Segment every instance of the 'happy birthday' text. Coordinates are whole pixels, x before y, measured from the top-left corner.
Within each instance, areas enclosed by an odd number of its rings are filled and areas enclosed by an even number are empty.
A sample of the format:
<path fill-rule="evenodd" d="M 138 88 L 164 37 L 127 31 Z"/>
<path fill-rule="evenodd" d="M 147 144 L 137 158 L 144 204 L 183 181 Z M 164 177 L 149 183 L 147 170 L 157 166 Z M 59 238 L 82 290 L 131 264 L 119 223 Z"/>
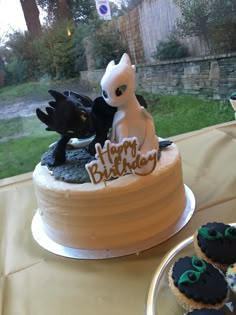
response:
<path fill-rule="evenodd" d="M 138 142 L 136 137 L 123 139 L 122 143 L 111 143 L 108 139 L 105 143 L 103 149 L 99 143 L 96 144 L 96 160 L 86 164 L 86 168 L 89 174 L 91 181 L 95 184 L 105 181 L 112 177 L 120 177 L 128 173 L 134 173 L 140 175 L 146 175 L 152 172 L 156 166 L 157 160 L 157 150 L 152 150 L 143 155 L 138 149 Z"/>

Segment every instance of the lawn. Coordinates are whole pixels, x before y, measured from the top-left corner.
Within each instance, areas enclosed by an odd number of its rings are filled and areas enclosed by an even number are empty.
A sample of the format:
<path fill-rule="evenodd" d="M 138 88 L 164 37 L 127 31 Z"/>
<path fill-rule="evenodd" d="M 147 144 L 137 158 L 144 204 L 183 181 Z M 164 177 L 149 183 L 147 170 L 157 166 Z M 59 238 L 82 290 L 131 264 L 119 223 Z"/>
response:
<path fill-rule="evenodd" d="M 153 116 L 157 135 L 164 138 L 191 131 L 200 129 L 212 125 L 234 120 L 234 113 L 229 102 L 208 101 L 189 96 L 161 96 L 143 93 L 147 102 L 149 111 Z M 39 161 L 42 154 L 46 149 L 50 143 L 54 142 L 59 136 L 55 133 L 45 131 L 45 126 L 33 115 L 28 117 L 20 117 L 9 119 L 0 119 L 0 178 L 3 178 L 23 173 L 32 171 Z M 16 93 L 10 92 L 10 87 L 4 91 L 0 91 L 0 95 L 4 96 L 5 101 L 16 99 Z M 40 88 L 37 93 L 37 86 L 33 86 L 34 95 L 35 93 L 40 100 L 40 96 L 46 94 L 46 86 Z M 32 94 L 32 86 L 29 93 L 25 91 L 24 87 L 17 87 L 18 91 L 22 98 L 27 97 Z"/>
<path fill-rule="evenodd" d="M 217 124 L 234 120 L 234 113 L 228 101 L 222 102 L 216 101 L 202 100 L 198 98 L 190 96 L 158 96 L 146 93 L 145 98 L 150 108 L 149 110 L 153 116 L 157 135 L 164 137 L 170 137 L 179 134 L 196 130 Z"/>
<path fill-rule="evenodd" d="M 12 139 L 5 142 L 0 143 L 0 178 L 8 177 L 32 171 L 37 163 L 39 162 L 40 157 L 49 145 L 56 140 L 57 136 L 38 136 L 24 136 L 20 138 Z"/>
<path fill-rule="evenodd" d="M 35 99 L 45 99 L 46 96 L 47 98 L 47 92 L 49 88 L 48 84 L 44 83 L 35 83 L 31 82 L 33 83 L 27 83 L 14 86 L 9 86 L 0 88 L 0 96 L 1 102 L 0 106 L 5 103 L 9 103 L 8 104 L 16 102 L 23 100 Z"/>

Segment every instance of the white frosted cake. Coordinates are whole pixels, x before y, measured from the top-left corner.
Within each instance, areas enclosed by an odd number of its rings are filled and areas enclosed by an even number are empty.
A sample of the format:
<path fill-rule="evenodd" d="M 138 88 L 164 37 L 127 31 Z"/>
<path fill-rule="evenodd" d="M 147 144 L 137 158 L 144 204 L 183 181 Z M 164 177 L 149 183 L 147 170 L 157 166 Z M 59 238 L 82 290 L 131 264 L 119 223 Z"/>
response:
<path fill-rule="evenodd" d="M 181 160 L 177 147 L 173 144 L 161 153 L 161 157 L 155 169 L 150 175 L 142 176 L 131 174 L 99 184 L 88 183 L 80 184 L 71 184 L 55 180 L 50 174 L 47 168 L 38 164 L 33 174 L 33 179 L 44 230 L 49 237 L 59 243 L 67 246 L 84 249 L 113 249 L 149 247 L 159 243 L 175 232 L 176 225 L 182 214 L 186 205 L 185 193 L 182 176 Z"/>
<path fill-rule="evenodd" d="M 64 246 L 89 251 L 96 253 L 108 253 L 104 257 L 113 257 L 138 252 L 151 247 L 164 241 L 177 232 L 184 225 L 180 225 L 186 206 L 186 194 L 182 176 L 181 158 L 177 146 L 172 143 L 162 150 L 158 159 L 159 142 L 155 134 L 152 119 L 138 103 L 136 97 L 128 99 L 129 109 L 132 108 L 131 112 L 124 109 L 125 98 L 119 103 L 120 98 L 120 92 L 115 96 L 119 98 L 115 103 L 110 97 L 111 93 L 106 78 L 107 72 L 112 86 L 121 86 L 122 94 L 129 93 L 129 83 L 124 83 L 124 73 L 120 82 L 114 82 L 113 77 L 117 77 L 117 66 L 112 62 L 108 67 L 101 83 L 106 102 L 111 106 L 117 106 L 118 110 L 114 116 L 110 141 L 106 141 L 104 147 L 96 144 L 96 160 L 85 165 L 92 182 L 78 184 L 65 182 L 54 178 L 48 168 L 39 163 L 34 170 L 33 179 L 39 210 L 40 219 L 43 231 L 53 241 Z M 120 67 L 124 63 L 130 72 L 131 67 L 126 53 L 118 65 Z M 132 117 L 131 122 L 125 119 L 130 116 Z M 125 78 L 130 75 L 125 72 Z M 138 147 L 133 147 L 134 142 Z"/>

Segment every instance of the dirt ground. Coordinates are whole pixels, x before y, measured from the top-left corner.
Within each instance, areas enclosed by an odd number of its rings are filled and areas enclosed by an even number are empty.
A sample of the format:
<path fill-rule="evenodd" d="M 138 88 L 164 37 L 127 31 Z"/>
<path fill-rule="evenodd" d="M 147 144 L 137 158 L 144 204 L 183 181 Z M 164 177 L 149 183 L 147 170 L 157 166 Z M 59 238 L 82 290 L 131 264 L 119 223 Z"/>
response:
<path fill-rule="evenodd" d="M 0 110 L 0 119 L 4 119 L 18 117 L 20 116 L 23 117 L 34 115 L 35 115 L 36 108 L 39 108 L 44 109 L 47 105 L 48 107 L 48 101 L 52 100 L 53 99 L 49 96 L 47 100 L 36 100 L 38 101 L 31 100 L 20 100 L 20 101 L 13 104 L 2 104 Z M 100 96 L 93 92 L 86 92 L 82 94 L 84 94 L 88 96 L 92 99 L 93 99 L 98 96 Z"/>
<path fill-rule="evenodd" d="M 35 112 L 36 108 L 45 108 L 47 105 L 47 101 L 39 101 L 35 102 L 29 101 L 22 101 L 10 105 L 6 105 L 2 107 L 1 108 L 0 115 L 0 119 L 12 118 L 20 116 L 28 116 L 35 115 Z"/>

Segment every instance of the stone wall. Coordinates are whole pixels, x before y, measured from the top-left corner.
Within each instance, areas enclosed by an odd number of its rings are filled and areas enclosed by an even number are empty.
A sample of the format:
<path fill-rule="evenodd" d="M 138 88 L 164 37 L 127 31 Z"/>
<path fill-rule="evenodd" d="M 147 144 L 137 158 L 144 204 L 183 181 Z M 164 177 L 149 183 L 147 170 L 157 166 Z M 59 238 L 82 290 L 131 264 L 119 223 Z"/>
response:
<path fill-rule="evenodd" d="M 137 87 L 148 92 L 151 92 L 155 94 L 162 94 L 177 95 L 184 94 L 200 96 L 205 98 L 222 99 L 228 98 L 231 93 L 236 90 L 236 53 L 232 54 L 229 54 L 181 59 L 173 61 L 163 62 L 151 65 L 137 66 Z"/>
<path fill-rule="evenodd" d="M 80 84 L 85 86 L 87 85 L 91 87 L 92 89 L 99 90 L 100 84 L 100 82 L 105 71 L 104 69 L 99 69 L 101 70 L 96 70 L 80 71 Z"/>
<path fill-rule="evenodd" d="M 193 95 L 205 98 L 216 99 L 218 100 L 227 99 L 231 93 L 236 91 L 236 53 L 229 54 L 181 59 L 171 61 L 161 62 L 149 65 L 145 64 L 136 66 L 137 71 L 136 78 L 136 85 L 138 89 L 156 94 L 175 95 Z M 81 78 L 84 82 L 88 82 L 93 88 L 99 88 L 100 83 L 104 70 L 97 70 L 93 71 L 81 71 Z"/>

